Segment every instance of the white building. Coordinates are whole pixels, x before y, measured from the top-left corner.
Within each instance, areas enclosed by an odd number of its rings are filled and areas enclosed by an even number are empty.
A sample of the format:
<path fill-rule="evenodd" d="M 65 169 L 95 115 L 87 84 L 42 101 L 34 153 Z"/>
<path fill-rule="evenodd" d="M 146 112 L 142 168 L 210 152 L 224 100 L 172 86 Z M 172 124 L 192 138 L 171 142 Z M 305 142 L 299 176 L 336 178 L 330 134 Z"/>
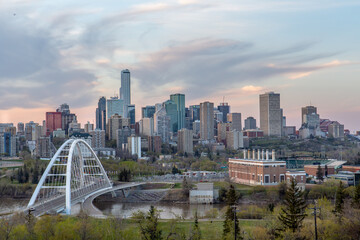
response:
<path fill-rule="evenodd" d="M 163 143 L 168 143 L 170 140 L 170 118 L 167 114 L 165 107 L 160 107 L 160 109 L 154 113 L 154 133 L 159 136 L 161 137 Z"/>
<path fill-rule="evenodd" d="M 128 150 L 131 155 L 137 155 L 138 158 L 141 158 L 141 137 L 131 136 L 129 137 L 128 138 Z"/>
<path fill-rule="evenodd" d="M 195 190 L 190 190 L 189 197 L 190 204 L 212 204 L 218 197 L 218 190 L 214 190 L 213 187 L 213 183 L 198 183 L 197 185 L 197 189 Z"/>

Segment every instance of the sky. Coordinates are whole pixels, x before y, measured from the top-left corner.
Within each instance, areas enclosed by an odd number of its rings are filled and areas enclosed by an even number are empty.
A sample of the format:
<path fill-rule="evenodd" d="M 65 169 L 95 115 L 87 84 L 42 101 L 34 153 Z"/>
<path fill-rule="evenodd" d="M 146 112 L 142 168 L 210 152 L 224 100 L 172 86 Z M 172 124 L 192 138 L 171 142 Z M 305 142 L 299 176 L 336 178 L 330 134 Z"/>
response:
<path fill-rule="evenodd" d="M 287 119 L 287 125 L 301 127 L 301 107 L 311 105 L 317 106 L 320 117 L 338 121 L 351 131 L 360 130 L 360 43 L 360 1 L 338 0 L 286 0 L 281 1 L 265 0 L 205 0 L 132 1 L 104 0 L 100 1 L 68 0 L 0 0 L 0 122 L 42 122 L 46 111 L 54 111 L 61 103 L 69 103 L 72 112 L 76 113 L 80 123 L 94 122 L 97 103 L 100 96 L 110 97 L 119 94 L 121 69 L 131 70 L 132 101 L 136 106 L 137 119 L 141 118 L 140 107 L 166 101 L 172 93 L 185 93 L 187 106 L 211 100 L 216 106 L 224 100 L 231 106 L 231 112 L 241 112 L 243 120 L 249 116 L 259 117 L 259 94 L 273 90 L 281 95 L 281 106 Z"/>

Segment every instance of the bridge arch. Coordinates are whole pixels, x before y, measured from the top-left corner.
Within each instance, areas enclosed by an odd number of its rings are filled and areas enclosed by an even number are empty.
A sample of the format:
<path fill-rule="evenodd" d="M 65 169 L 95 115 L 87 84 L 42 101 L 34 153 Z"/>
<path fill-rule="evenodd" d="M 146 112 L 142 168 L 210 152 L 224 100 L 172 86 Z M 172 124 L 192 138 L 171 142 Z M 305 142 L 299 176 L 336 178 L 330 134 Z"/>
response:
<path fill-rule="evenodd" d="M 112 186 L 102 165 L 96 154 L 86 141 L 79 139 L 69 139 L 60 147 L 50 161 L 41 178 L 29 202 L 28 207 L 43 208 L 43 212 L 47 209 L 60 209 L 61 207 L 65 207 L 66 214 L 71 214 L 71 204 L 81 201 L 89 195 L 97 191 L 112 187 Z"/>

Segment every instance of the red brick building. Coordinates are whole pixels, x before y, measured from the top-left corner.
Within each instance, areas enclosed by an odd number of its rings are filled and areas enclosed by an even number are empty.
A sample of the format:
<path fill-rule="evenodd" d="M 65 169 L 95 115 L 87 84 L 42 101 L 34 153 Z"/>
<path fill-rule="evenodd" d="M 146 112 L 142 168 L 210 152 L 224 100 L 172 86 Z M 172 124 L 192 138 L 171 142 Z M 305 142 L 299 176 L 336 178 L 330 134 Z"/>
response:
<path fill-rule="evenodd" d="M 306 165 L 305 164 L 304 169 L 306 173 L 306 174 L 312 177 L 316 177 L 316 173 L 319 165 Z M 335 174 L 335 170 L 334 166 L 327 166 L 327 174 L 325 170 L 325 165 L 320 165 L 320 166 L 322 170 L 323 176 L 334 174 Z"/>
<path fill-rule="evenodd" d="M 229 176 L 231 181 L 238 183 L 249 185 L 276 185 L 280 182 L 285 181 L 286 171 L 286 161 L 270 160 L 242 159 L 229 158 Z"/>
<path fill-rule="evenodd" d="M 243 131 L 243 135 L 248 137 L 249 138 L 265 137 L 264 136 L 264 132 L 262 130 L 254 129 L 248 129 L 250 130 L 245 130 Z"/>
<path fill-rule="evenodd" d="M 49 136 L 54 130 L 61 129 L 62 127 L 62 113 L 60 112 L 46 112 L 46 136 Z"/>
<path fill-rule="evenodd" d="M 305 171 L 286 171 L 286 180 L 289 182 L 294 178 L 298 184 L 305 184 L 306 182 L 306 175 Z"/>
<path fill-rule="evenodd" d="M 343 165 L 342 167 L 342 171 L 346 171 L 355 172 L 353 173 L 360 171 L 360 166 L 355 166 Z"/>

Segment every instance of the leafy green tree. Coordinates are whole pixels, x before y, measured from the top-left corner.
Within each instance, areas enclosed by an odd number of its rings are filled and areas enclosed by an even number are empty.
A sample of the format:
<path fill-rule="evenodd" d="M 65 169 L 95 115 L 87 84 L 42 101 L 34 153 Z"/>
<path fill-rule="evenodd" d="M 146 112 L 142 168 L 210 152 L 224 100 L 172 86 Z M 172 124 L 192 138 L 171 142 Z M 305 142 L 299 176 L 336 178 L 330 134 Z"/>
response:
<path fill-rule="evenodd" d="M 345 189 L 343 184 L 341 180 L 340 182 L 336 192 L 335 207 L 334 212 L 337 214 L 341 214 L 343 211 L 344 205 L 344 201 L 345 197 L 344 190 Z"/>
<path fill-rule="evenodd" d="M 238 218 L 236 214 L 236 212 L 235 205 L 237 201 L 237 197 L 235 189 L 233 185 L 230 185 L 230 187 L 227 193 L 226 197 L 227 209 L 225 215 L 225 219 L 223 225 L 223 239 L 234 239 L 234 236 L 236 232 L 236 239 L 243 239 L 240 235 L 240 230 Z"/>
<path fill-rule="evenodd" d="M 317 170 L 316 174 L 316 178 L 320 181 L 322 182 L 324 180 L 323 176 L 323 172 L 322 169 L 320 165 L 319 164 Z"/>
<path fill-rule="evenodd" d="M 149 211 L 146 216 L 144 220 L 141 220 L 139 223 L 141 235 L 142 240 L 161 240 L 162 238 L 162 232 L 159 228 L 158 223 L 159 218 L 159 214 L 157 210 L 154 206 L 151 206 Z"/>
<path fill-rule="evenodd" d="M 297 186 L 297 182 L 292 178 L 291 182 L 286 191 L 286 194 L 284 202 L 285 206 L 286 207 L 282 208 L 278 218 L 282 223 L 285 229 L 290 229 L 293 233 L 300 228 L 304 219 L 306 216 L 305 210 L 307 206 L 304 197 L 304 192 Z"/>
<path fill-rule="evenodd" d="M 360 208 L 360 184 L 358 184 L 355 189 L 355 190 L 352 201 L 352 206 L 356 208 Z"/>

